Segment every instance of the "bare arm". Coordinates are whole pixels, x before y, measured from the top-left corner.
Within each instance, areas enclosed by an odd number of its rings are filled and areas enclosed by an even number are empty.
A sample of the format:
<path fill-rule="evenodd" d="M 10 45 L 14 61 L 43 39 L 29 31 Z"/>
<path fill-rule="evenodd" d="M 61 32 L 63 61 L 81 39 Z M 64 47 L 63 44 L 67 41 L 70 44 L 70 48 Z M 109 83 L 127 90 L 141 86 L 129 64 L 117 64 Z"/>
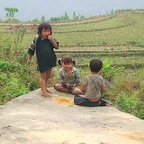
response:
<path fill-rule="evenodd" d="M 30 65 L 31 61 L 31 59 L 32 55 L 28 54 L 27 63 L 28 64 Z"/>
<path fill-rule="evenodd" d="M 73 70 L 75 71 L 75 85 L 78 85 L 80 82 L 80 76 L 77 70 L 78 69 Z"/>
<path fill-rule="evenodd" d="M 85 87 L 87 87 L 83 84 L 82 84 L 80 89 L 84 94 L 85 92 Z"/>
<path fill-rule="evenodd" d="M 64 81 L 62 77 L 62 71 L 61 73 L 62 69 L 60 69 L 57 76 L 58 82 L 59 83 L 63 83 Z"/>
<path fill-rule="evenodd" d="M 30 64 L 31 62 L 31 57 L 34 55 L 35 51 L 35 43 L 38 37 L 36 36 L 32 42 L 28 49 L 28 53 L 27 64 L 31 65 Z"/>
<path fill-rule="evenodd" d="M 101 88 L 100 92 L 101 90 L 101 94 L 103 94 L 105 90 L 104 85 L 102 85 Z"/>
<path fill-rule="evenodd" d="M 48 38 L 51 42 L 53 44 L 54 48 L 58 49 L 59 48 L 59 44 L 55 41 L 51 35 L 49 35 Z"/>

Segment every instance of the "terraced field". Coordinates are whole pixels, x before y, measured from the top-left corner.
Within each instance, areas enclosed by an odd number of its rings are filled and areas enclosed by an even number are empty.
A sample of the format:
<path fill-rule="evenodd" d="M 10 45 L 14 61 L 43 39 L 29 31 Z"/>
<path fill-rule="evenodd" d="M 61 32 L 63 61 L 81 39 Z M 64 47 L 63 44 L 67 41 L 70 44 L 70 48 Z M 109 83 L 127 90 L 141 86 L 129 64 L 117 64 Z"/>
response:
<path fill-rule="evenodd" d="M 126 112 L 130 113 L 140 118 L 144 119 L 144 31 L 144 10 L 128 10 L 126 11 L 117 11 L 111 14 L 72 21 L 51 22 L 53 29 L 53 36 L 58 40 L 60 44 L 60 48 L 57 50 L 55 50 L 57 58 L 65 56 L 71 56 L 76 62 L 76 66 L 79 70 L 81 77 L 82 77 L 89 73 L 89 61 L 93 58 L 97 58 L 102 59 L 105 65 L 104 66 L 101 75 L 112 84 L 111 88 L 106 91 L 103 98 L 107 99 L 120 107 Z M 28 47 L 33 39 L 37 32 L 38 23 L 0 23 L 0 89 L 2 89 L 0 96 L 0 104 L 3 104 L 15 97 L 29 92 L 38 88 L 39 88 L 39 73 L 36 72 L 36 63 L 33 58 L 31 67 L 28 67 L 26 62 L 27 58 L 27 53 Z M 53 69 L 52 74 L 48 84 L 48 88 L 52 86 L 58 81 L 56 75 L 61 66 L 57 66 Z"/>
<path fill-rule="evenodd" d="M 51 23 L 53 28 L 53 36 L 58 39 L 60 44 L 60 48 L 56 52 L 58 57 L 66 56 L 72 56 L 75 60 L 78 66 L 83 64 L 87 59 L 88 63 L 91 58 L 102 58 L 100 59 L 108 58 L 112 59 L 112 65 L 122 65 L 127 68 L 132 67 L 143 67 L 144 43 L 144 35 L 143 31 L 144 27 L 144 10 L 134 10 L 132 11 L 128 10 L 126 11 L 117 11 L 112 14 L 94 17 L 87 18 L 74 21 L 70 21 L 54 22 Z M 33 38 L 37 33 L 37 28 L 38 24 L 26 23 L 11 24 L 7 23 L 0 23 L 1 27 L 2 27 L 1 31 L 2 35 L 1 39 L 5 41 L 11 45 L 11 51 L 12 48 L 21 49 L 26 53 L 27 52 L 27 48 L 31 42 Z M 6 40 L 5 37 L 12 40 Z"/>
<path fill-rule="evenodd" d="M 95 58 L 109 58 L 113 59 L 113 65 L 124 65 L 141 66 L 143 65 L 144 45 L 144 35 L 143 31 L 144 27 L 144 11 L 140 10 L 134 11 L 126 10 L 128 11 L 116 11 L 115 13 L 107 15 L 87 18 L 74 21 L 70 21 L 54 22 L 51 23 L 53 28 L 53 36 L 60 41 L 60 48 L 56 51 L 58 58 L 67 55 L 72 56 L 76 61 L 78 66 L 83 64 L 83 60 L 78 60 L 84 58 L 88 59 Z M 0 24 L 2 28 L 1 33 L 3 33 L 3 37 L 1 39 L 8 37 L 12 39 L 10 43 L 11 43 L 11 47 L 16 47 L 14 43 L 18 43 L 17 48 L 21 48 L 26 52 L 29 45 L 33 38 L 37 34 L 37 29 L 38 23 L 33 24 L 29 23 L 10 24 L 0 23 Z M 21 41 L 17 38 L 18 36 L 22 37 Z"/>
<path fill-rule="evenodd" d="M 144 28 L 144 11 L 118 11 L 113 14 L 100 17 L 95 17 L 87 19 L 80 20 L 76 22 L 72 21 L 68 22 L 57 23 L 53 23 L 54 36 L 59 39 L 61 47 L 57 50 L 58 56 L 66 55 L 70 55 L 76 59 L 78 64 L 83 62 L 78 58 L 88 58 L 88 59 L 97 57 L 102 58 L 108 57 L 113 59 L 113 64 L 124 65 L 143 65 L 144 45 L 144 35 L 142 31 Z"/>

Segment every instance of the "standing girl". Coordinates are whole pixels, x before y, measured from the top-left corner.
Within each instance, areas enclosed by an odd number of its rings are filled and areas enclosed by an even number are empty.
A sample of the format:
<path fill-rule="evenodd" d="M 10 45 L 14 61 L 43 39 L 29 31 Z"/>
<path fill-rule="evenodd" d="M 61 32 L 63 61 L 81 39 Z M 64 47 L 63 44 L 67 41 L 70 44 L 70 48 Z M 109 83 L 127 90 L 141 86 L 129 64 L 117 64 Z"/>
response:
<path fill-rule="evenodd" d="M 38 36 L 35 37 L 30 46 L 28 50 L 28 56 L 27 63 L 30 64 L 31 60 L 31 58 L 34 54 L 36 51 L 36 56 L 37 60 L 38 68 L 40 72 L 40 79 L 41 95 L 47 97 L 52 97 L 50 93 L 52 92 L 46 88 L 47 83 L 50 76 L 51 75 L 52 67 L 56 66 L 56 57 L 55 53 L 53 49 L 55 48 L 57 49 L 59 48 L 59 44 L 57 40 L 55 40 L 52 36 L 52 29 L 50 24 L 45 22 L 38 26 Z"/>

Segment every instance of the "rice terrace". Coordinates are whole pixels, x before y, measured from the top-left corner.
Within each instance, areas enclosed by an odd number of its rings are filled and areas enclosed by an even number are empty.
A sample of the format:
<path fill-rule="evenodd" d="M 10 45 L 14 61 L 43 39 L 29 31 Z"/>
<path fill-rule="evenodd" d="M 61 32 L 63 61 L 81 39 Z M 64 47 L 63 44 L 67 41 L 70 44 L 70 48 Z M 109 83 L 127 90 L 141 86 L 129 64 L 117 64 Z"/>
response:
<path fill-rule="evenodd" d="M 53 36 L 60 42 L 60 48 L 56 52 L 57 58 L 65 56 L 71 56 L 76 61 L 76 65 L 82 78 L 84 76 L 89 73 L 89 61 L 93 58 L 98 58 L 103 60 L 104 64 L 101 74 L 106 80 L 107 91 L 104 94 L 104 98 L 110 101 L 116 105 L 122 108 L 123 111 L 144 119 L 144 31 L 143 33 L 144 25 L 144 10 L 126 10 L 124 11 L 117 11 L 113 13 L 101 16 L 80 19 L 78 20 L 61 21 L 57 22 L 50 22 L 53 28 Z M 36 64 L 33 57 L 32 65 L 29 67 L 26 62 L 27 58 L 27 50 L 33 38 L 37 33 L 37 27 L 40 23 L 8 23 L 0 22 L 0 87 L 1 91 L 0 96 L 0 105 L 4 104 L 14 98 L 39 88 L 39 74 L 36 70 Z M 61 66 L 57 65 L 53 70 L 48 87 L 52 87 L 55 85 L 57 78 L 57 73 Z"/>

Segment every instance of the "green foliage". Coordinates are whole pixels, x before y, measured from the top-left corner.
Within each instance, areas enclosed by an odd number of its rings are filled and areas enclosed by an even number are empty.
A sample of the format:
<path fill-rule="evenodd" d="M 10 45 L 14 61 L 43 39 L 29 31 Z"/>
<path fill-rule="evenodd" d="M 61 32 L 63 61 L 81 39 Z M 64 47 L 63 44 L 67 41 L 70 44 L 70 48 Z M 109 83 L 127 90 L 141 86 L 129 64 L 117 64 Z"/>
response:
<path fill-rule="evenodd" d="M 144 93 L 143 95 L 144 90 L 143 88 L 144 84 L 143 75 L 144 77 L 143 69 L 139 69 L 138 71 L 133 69 L 134 70 L 129 70 L 127 69 L 122 72 L 118 73 L 120 74 L 118 75 L 113 78 L 113 80 L 112 84 L 110 88 L 105 94 L 105 98 L 109 99 L 111 101 L 115 104 L 122 108 L 124 111 L 132 114 L 140 118 L 143 118 L 144 114 L 143 112 L 144 106 Z"/>
<path fill-rule="evenodd" d="M 116 101 L 115 104 L 122 108 L 124 112 L 127 112 L 140 118 L 144 118 L 144 111 L 143 107 L 144 108 L 143 104 L 144 104 L 137 96 L 133 94 L 133 95 L 128 94 L 128 93 L 123 92 L 121 93 L 116 97 Z"/>
<path fill-rule="evenodd" d="M 0 61 L 0 72 L 7 72 L 5 71 L 9 70 L 10 66 L 10 62 L 5 61 L 1 60 L 3 61 Z"/>
<path fill-rule="evenodd" d="M 0 64 L 1 71 L 0 72 L 0 89 L 3 89 L 0 94 L 0 100 L 1 104 L 6 102 L 16 97 L 29 92 L 29 91 L 37 89 L 39 87 L 37 81 L 34 81 L 36 80 L 32 78 L 35 77 L 31 74 L 29 74 L 29 70 L 28 67 L 17 62 L 16 64 L 14 61 L 11 63 L 10 63 L 6 61 L 1 61 Z"/>
<path fill-rule="evenodd" d="M 126 68 L 122 67 L 111 66 L 112 60 L 113 59 L 105 59 L 104 58 L 103 63 L 102 73 L 101 73 L 104 78 L 108 80 L 112 80 L 113 77 L 119 74 L 119 72 L 123 71 L 123 70 Z"/>
<path fill-rule="evenodd" d="M 3 60 L 9 61 L 11 62 L 16 61 L 17 64 L 17 61 L 24 64 L 26 59 L 26 53 L 25 55 L 23 48 L 22 50 L 21 44 L 25 35 L 26 31 L 27 30 L 23 27 L 20 27 L 18 31 L 14 34 L 16 35 L 13 35 L 6 37 L 3 41 L 1 45 L 3 46 L 0 46 L 4 48 L 1 51 L 1 55 L 0 55 Z"/>
<path fill-rule="evenodd" d="M 26 28 L 22 27 L 20 27 L 16 34 L 14 38 L 14 46 L 17 50 L 18 49 L 21 43 L 26 32 Z"/>
<path fill-rule="evenodd" d="M 50 21 L 57 21 L 70 20 L 70 19 L 67 13 L 65 12 L 64 16 L 56 17 L 52 17 L 51 16 Z"/>
<path fill-rule="evenodd" d="M 15 16 L 13 15 L 17 12 L 18 12 L 20 11 L 16 8 L 11 7 L 13 8 L 10 7 L 7 7 L 5 8 L 6 14 L 6 19 L 7 17 L 9 21 L 10 20 L 14 19 Z"/>
<path fill-rule="evenodd" d="M 100 74 L 107 80 L 109 80 L 110 85 L 106 92 L 105 91 L 104 97 L 115 104 L 123 108 L 124 111 L 132 114 L 144 120 L 144 72 L 143 65 L 144 67 L 143 58 L 144 34 L 141 30 L 144 28 L 143 21 L 144 19 L 142 14 L 137 12 L 126 11 L 122 12 L 115 12 L 111 11 L 111 16 L 110 14 L 105 16 L 89 18 L 90 19 L 82 19 L 71 21 L 66 21 L 53 23 L 53 34 L 55 38 L 59 40 L 61 46 L 60 49 L 63 53 L 57 53 L 57 56 L 72 56 L 76 63 L 76 67 L 77 67 L 82 78 L 86 75 L 90 73 L 89 66 L 89 61 L 94 58 L 102 59 L 103 63 L 103 68 Z M 0 104 L 3 104 L 12 99 L 18 96 L 29 92 L 39 88 L 39 73 L 37 73 L 35 60 L 32 61 L 32 66 L 28 67 L 26 63 L 27 57 L 27 48 L 30 43 L 35 35 L 32 31 L 28 31 L 30 27 L 27 25 L 19 27 L 19 31 L 15 30 L 11 31 L 11 26 L 13 29 L 13 25 L 3 25 L 4 29 L 0 29 L 1 34 L 0 37 L 0 85 L 1 92 L 0 95 Z M 57 66 L 53 69 L 51 77 L 49 80 L 48 87 L 53 86 L 57 81 L 56 75 L 60 67 Z M 81 17 L 73 13 L 73 20 Z M 68 19 L 66 12 L 63 19 Z M 42 17 L 41 21 L 44 21 L 46 19 Z M 35 22 L 39 22 L 38 18 Z"/>
<path fill-rule="evenodd" d="M 54 22 L 53 21 L 55 22 L 58 21 L 66 21 L 67 19 L 67 21 L 71 19 L 66 12 L 65 12 L 64 16 L 56 17 L 52 17 L 51 16 L 50 21 Z M 73 12 L 72 20 L 74 20 L 84 18 L 84 16 L 78 15 L 77 16 L 75 12 Z"/>
<path fill-rule="evenodd" d="M 41 22 L 45 22 L 46 21 L 44 16 L 41 17 Z"/>
<path fill-rule="evenodd" d="M 38 20 L 40 19 L 36 18 L 32 20 L 32 22 L 37 23 L 40 21 Z"/>
<path fill-rule="evenodd" d="M 0 88 L 3 89 L 0 94 L 1 103 L 4 103 L 16 97 L 29 92 L 29 90 L 27 86 L 19 79 L 22 79 L 16 76 L 20 76 L 15 74 L 16 73 L 8 73 L 10 74 L 6 73 L 5 75 L 3 72 L 1 76 L 0 74 Z"/>
<path fill-rule="evenodd" d="M 72 19 L 74 20 L 84 18 L 84 16 L 82 16 L 78 14 L 78 16 L 74 11 L 73 14 Z"/>

